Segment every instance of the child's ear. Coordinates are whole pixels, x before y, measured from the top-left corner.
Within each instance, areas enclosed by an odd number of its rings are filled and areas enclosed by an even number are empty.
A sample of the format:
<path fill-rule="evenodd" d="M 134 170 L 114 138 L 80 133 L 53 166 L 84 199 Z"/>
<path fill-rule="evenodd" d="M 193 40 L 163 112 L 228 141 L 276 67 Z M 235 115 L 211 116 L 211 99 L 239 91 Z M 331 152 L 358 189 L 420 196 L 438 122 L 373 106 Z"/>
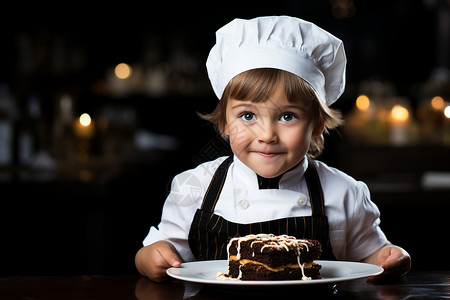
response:
<path fill-rule="evenodd" d="M 312 133 L 312 136 L 316 137 L 321 135 L 323 132 L 325 128 L 325 124 L 323 123 L 316 123 Z"/>

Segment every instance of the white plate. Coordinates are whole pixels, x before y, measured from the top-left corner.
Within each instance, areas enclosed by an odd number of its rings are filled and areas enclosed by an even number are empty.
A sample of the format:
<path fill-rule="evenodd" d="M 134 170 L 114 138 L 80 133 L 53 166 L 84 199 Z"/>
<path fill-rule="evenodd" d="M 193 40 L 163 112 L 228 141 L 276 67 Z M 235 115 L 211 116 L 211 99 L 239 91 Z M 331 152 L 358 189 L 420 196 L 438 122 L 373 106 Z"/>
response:
<path fill-rule="evenodd" d="M 172 277 L 184 281 L 217 285 L 244 286 L 285 286 L 304 285 L 327 284 L 335 284 L 340 282 L 364 278 L 381 274 L 384 269 L 375 265 L 363 263 L 342 261 L 330 261 L 320 260 L 315 261 L 322 266 L 320 273 L 323 278 L 306 281 L 299 280 L 273 281 L 252 281 L 230 280 L 217 280 L 216 276 L 218 272 L 227 273 L 228 260 L 213 260 L 211 261 L 203 261 L 183 263 L 180 268 L 169 268 L 166 273 Z"/>

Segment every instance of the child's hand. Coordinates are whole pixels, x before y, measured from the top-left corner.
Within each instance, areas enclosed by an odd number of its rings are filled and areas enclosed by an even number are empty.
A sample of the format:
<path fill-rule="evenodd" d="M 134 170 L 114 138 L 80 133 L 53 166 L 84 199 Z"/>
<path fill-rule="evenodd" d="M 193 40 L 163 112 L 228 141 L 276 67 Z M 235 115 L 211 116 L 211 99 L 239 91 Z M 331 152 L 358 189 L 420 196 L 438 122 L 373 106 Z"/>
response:
<path fill-rule="evenodd" d="M 378 251 L 373 254 L 373 255 L 376 260 L 376 264 L 384 268 L 384 272 L 378 276 L 368 278 L 367 281 L 371 283 L 382 281 L 390 281 L 398 279 L 409 271 L 411 267 L 411 259 L 409 254 L 403 249 L 397 246 L 389 245 L 382 248 Z"/>
<path fill-rule="evenodd" d="M 146 276 L 152 280 L 159 282 L 165 281 L 168 277 L 166 270 L 171 267 L 180 267 L 181 263 L 181 260 L 174 246 L 170 242 L 164 241 L 160 241 L 152 244 L 148 246 L 141 248 L 136 255 L 135 261 L 138 271 L 144 276 Z"/>

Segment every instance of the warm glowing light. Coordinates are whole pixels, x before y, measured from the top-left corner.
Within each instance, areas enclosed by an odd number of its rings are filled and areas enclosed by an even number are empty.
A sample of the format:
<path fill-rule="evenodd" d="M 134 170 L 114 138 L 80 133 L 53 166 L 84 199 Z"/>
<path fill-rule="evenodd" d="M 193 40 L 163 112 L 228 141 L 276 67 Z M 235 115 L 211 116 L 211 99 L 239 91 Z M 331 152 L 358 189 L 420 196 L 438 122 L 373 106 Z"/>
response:
<path fill-rule="evenodd" d="M 81 125 L 86 127 L 90 125 L 91 123 L 91 118 L 88 113 L 84 113 L 79 117 L 79 121 Z"/>
<path fill-rule="evenodd" d="M 124 63 L 119 63 L 115 68 L 115 75 L 120 79 L 124 79 L 128 78 L 131 74 L 132 71 L 130 66 L 128 64 Z"/>
<path fill-rule="evenodd" d="M 407 121 L 409 117 L 409 113 L 408 110 L 404 107 L 400 105 L 396 105 L 392 108 L 391 113 L 391 117 L 394 121 L 401 122 Z"/>
<path fill-rule="evenodd" d="M 370 106 L 370 102 L 369 98 L 365 95 L 361 95 L 357 97 L 356 101 L 356 105 L 358 109 L 362 111 L 366 111 L 369 107 Z"/>
<path fill-rule="evenodd" d="M 447 119 L 450 119 L 450 105 L 449 105 L 447 106 L 446 106 L 444 110 L 444 114 Z"/>
<path fill-rule="evenodd" d="M 444 107 L 444 100 L 443 98 L 439 96 L 434 96 L 431 101 L 431 105 L 434 109 L 438 110 L 442 110 Z"/>

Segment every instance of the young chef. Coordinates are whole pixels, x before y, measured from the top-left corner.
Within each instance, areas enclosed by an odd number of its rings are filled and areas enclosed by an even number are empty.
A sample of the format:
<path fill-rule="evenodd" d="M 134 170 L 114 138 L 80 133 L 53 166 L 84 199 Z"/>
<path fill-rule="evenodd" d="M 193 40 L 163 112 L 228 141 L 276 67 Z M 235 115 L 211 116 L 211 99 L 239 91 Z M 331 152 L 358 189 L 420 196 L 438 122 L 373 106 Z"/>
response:
<path fill-rule="evenodd" d="M 278 17 L 262 17 L 249 20 L 235 19 L 216 32 L 216 44 L 212 49 L 206 63 L 209 77 L 215 93 L 220 100 L 216 109 L 204 117 L 214 123 L 219 131 L 230 143 L 234 155 L 219 158 L 177 175 L 172 182 L 172 189 L 165 203 L 160 224 L 151 228 L 136 256 L 136 267 L 141 274 L 155 281 L 161 281 L 167 278 L 165 271 L 170 267 L 179 267 L 182 261 L 217 259 L 227 259 L 226 244 L 229 236 L 261 233 L 288 234 L 300 238 L 317 239 L 322 243 L 323 251 L 321 259 L 361 261 L 379 265 L 385 269 L 384 276 L 402 277 L 410 268 L 410 257 L 406 251 L 389 243 L 379 226 L 379 210 L 371 200 L 367 186 L 351 177 L 312 158 L 323 150 L 323 133 L 340 125 L 342 121 L 338 112 L 328 107 L 344 92 L 346 60 L 342 41 L 313 24 L 296 18 L 282 16 Z"/>

